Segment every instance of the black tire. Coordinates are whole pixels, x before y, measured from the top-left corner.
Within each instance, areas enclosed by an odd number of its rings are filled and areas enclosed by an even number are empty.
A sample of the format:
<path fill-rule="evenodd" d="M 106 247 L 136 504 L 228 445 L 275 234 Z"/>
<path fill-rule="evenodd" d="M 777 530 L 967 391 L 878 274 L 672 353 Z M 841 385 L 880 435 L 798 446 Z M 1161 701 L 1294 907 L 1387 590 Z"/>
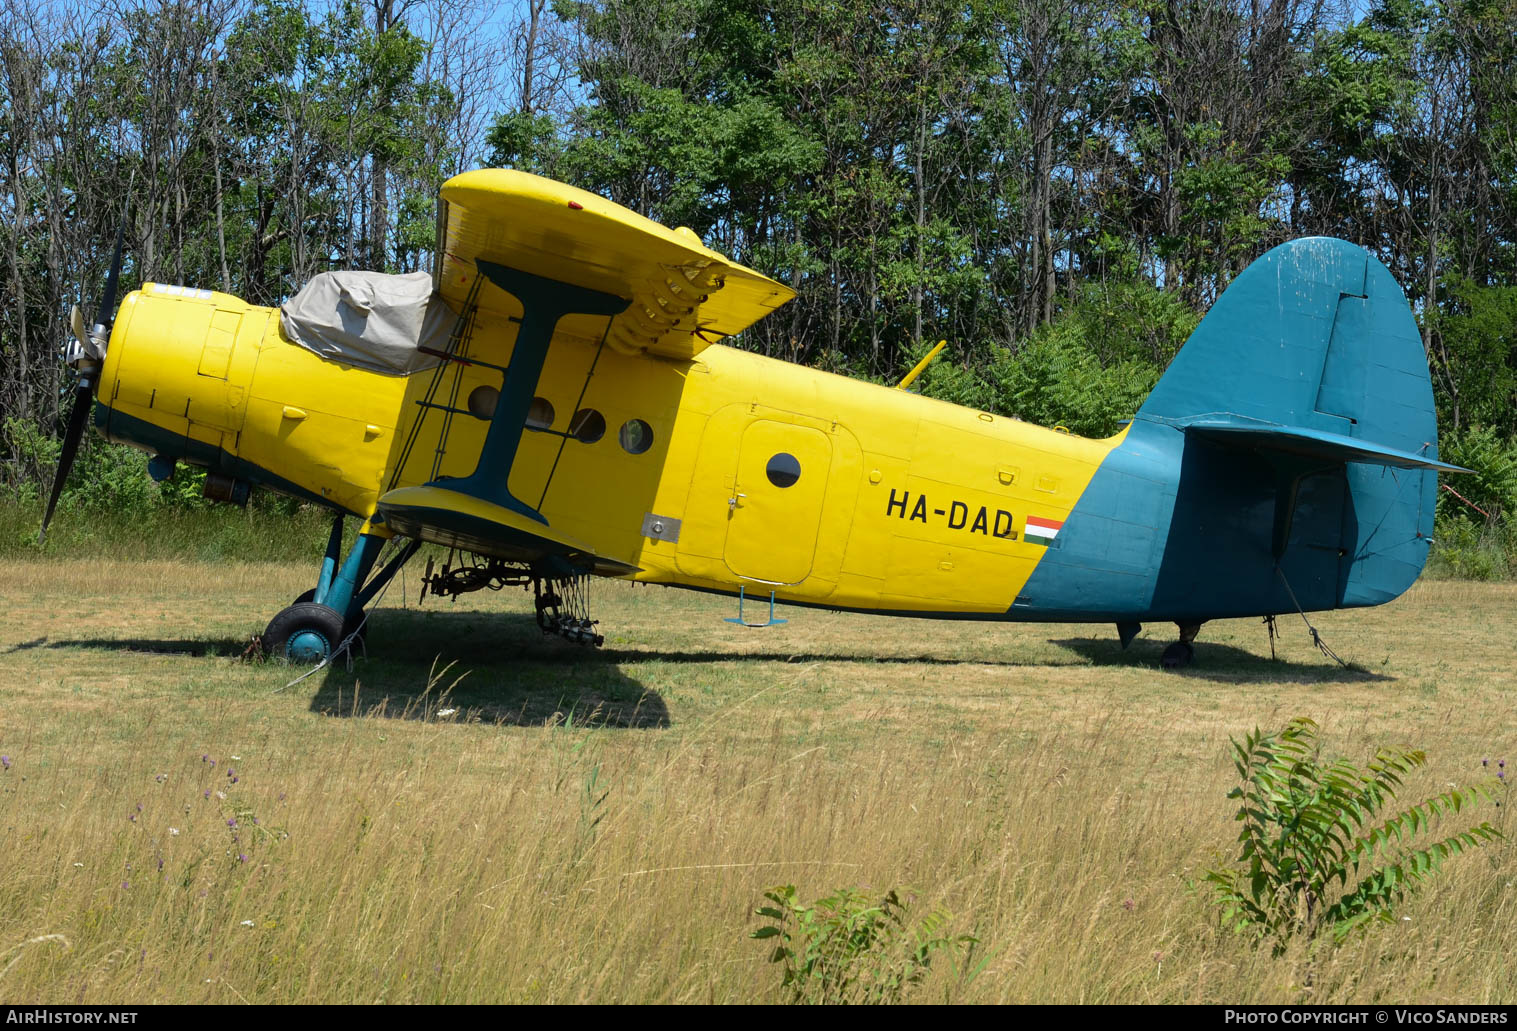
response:
<path fill-rule="evenodd" d="M 261 640 L 265 653 L 270 656 L 301 664 L 315 664 L 333 653 L 345 638 L 344 622 L 340 614 L 330 607 L 312 602 L 297 602 L 278 613 L 269 623 Z"/>
<path fill-rule="evenodd" d="M 367 627 L 362 610 L 355 607 L 349 612 L 344 628 L 344 637 L 351 634 L 356 630 L 360 641 L 366 641 L 367 633 Z M 302 592 L 291 605 L 314 602 L 315 588 Z"/>
<path fill-rule="evenodd" d="M 1166 669 L 1174 669 L 1181 668 L 1190 664 L 1194 657 L 1194 647 L 1186 642 L 1175 642 L 1166 648 L 1161 657 L 1162 666 Z"/>

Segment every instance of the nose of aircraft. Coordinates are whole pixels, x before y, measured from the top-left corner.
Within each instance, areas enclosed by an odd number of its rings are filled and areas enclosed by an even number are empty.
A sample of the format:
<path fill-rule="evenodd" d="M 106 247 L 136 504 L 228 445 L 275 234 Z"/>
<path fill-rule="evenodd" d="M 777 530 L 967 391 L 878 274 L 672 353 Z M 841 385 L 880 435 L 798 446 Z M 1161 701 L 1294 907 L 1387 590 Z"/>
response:
<path fill-rule="evenodd" d="M 173 458 L 186 457 L 207 447 L 220 448 L 226 435 L 235 435 L 242 429 L 250 368 L 236 361 L 238 340 L 252 311 L 241 299 L 212 291 L 150 283 L 124 299 L 114 327 L 101 374 L 96 423 L 107 437 Z M 261 335 L 267 313 L 260 323 L 245 327 Z"/>

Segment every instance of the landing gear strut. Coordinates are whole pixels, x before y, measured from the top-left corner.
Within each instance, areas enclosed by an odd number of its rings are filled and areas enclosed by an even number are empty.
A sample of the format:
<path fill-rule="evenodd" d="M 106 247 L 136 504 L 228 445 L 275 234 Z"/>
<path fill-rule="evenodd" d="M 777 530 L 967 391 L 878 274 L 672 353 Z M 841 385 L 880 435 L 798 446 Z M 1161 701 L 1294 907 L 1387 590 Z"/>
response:
<path fill-rule="evenodd" d="M 271 620 L 261 639 L 265 655 L 308 666 L 340 654 L 355 637 L 361 638 L 364 624 L 364 609 L 419 547 L 417 539 L 410 542 L 373 577 L 369 575 L 387 538 L 364 529 L 346 558 L 339 567 L 344 517 L 340 513 L 335 517 L 317 587 L 304 593 Z"/>
<path fill-rule="evenodd" d="M 1194 659 L 1193 642 L 1198 634 L 1202 623 L 1177 623 L 1179 630 L 1179 640 L 1166 648 L 1161 657 L 1162 666 L 1167 669 L 1174 669 L 1186 666 Z"/>

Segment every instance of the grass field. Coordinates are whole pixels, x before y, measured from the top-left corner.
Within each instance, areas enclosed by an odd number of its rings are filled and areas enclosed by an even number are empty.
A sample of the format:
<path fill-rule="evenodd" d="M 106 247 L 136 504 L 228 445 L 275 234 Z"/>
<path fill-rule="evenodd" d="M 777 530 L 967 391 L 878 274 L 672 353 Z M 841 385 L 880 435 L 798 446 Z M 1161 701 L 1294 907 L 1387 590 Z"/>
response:
<path fill-rule="evenodd" d="M 1517 760 L 1511 645 L 1517 634 L 1517 586 L 1425 582 L 1390 607 L 1316 618 L 1327 642 L 1357 669 L 1343 670 L 1315 650 L 1299 618 L 1283 619 L 1279 662 L 1257 621 L 1208 624 L 1191 670 L 1167 675 L 1156 667 L 1173 627 L 1152 627 L 1124 654 L 1111 627 L 937 623 L 788 610 L 788 625 L 755 631 L 722 622 L 736 607 L 724 598 L 608 583 L 594 589 L 607 646 L 597 653 L 540 637 L 520 592 L 417 605 L 415 570 L 371 620 L 368 658 L 288 686 L 298 670 L 237 660 L 251 633 L 313 580 L 313 565 L 16 559 L 0 566 L 0 854 L 0 997 L 12 1002 L 739 1002 L 787 1000 L 763 943 L 749 940 L 764 888 L 793 882 L 804 900 L 844 887 L 913 889 L 914 913 L 947 910 L 950 931 L 981 940 L 958 972 L 941 959 L 911 999 L 983 1002 L 1517 1001 L 1517 866 L 1507 841 L 1461 860 L 1385 925 L 1338 948 L 1296 946 L 1279 959 L 1220 928 L 1201 874 L 1234 852 L 1228 737 L 1304 714 L 1320 721 L 1329 749 L 1362 762 L 1381 744 L 1424 747 L 1431 760 L 1403 800 L 1480 778 L 1482 758 Z M 1482 814 L 1515 833 L 1504 806 Z"/>

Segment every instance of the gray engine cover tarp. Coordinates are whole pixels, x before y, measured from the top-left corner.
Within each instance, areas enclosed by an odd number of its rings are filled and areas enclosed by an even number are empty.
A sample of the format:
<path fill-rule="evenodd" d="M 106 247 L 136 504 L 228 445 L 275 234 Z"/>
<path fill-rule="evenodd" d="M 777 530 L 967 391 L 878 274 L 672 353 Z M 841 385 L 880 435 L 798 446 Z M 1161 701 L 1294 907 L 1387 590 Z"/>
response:
<path fill-rule="evenodd" d="M 281 307 L 281 327 L 286 338 L 330 361 L 392 375 L 405 375 L 437 365 L 439 358 L 418 351 L 420 345 L 443 351 L 458 315 L 439 296 L 433 296 L 431 276 L 423 271 L 399 276 L 365 271 L 337 271 L 319 274 Z"/>

